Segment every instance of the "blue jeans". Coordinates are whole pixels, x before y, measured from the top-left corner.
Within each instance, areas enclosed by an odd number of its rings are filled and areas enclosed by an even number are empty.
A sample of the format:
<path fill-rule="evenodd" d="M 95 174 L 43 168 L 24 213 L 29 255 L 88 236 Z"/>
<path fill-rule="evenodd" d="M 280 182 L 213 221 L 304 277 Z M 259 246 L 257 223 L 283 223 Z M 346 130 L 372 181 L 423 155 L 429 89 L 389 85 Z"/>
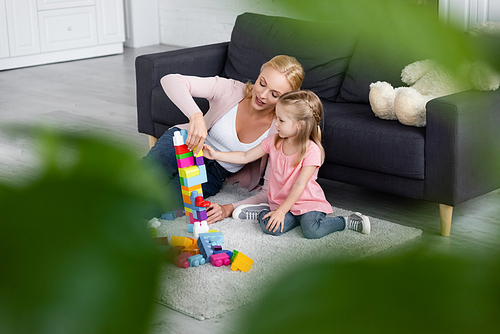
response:
<path fill-rule="evenodd" d="M 163 176 L 161 181 L 163 186 L 165 186 L 170 195 L 168 206 L 165 211 L 175 210 L 183 207 L 183 203 L 176 156 L 173 141 L 174 132 L 180 130 L 175 127 L 166 131 L 159 139 L 143 159 L 144 162 L 161 167 L 159 168 Z M 203 196 L 205 198 L 212 196 L 218 193 L 222 187 L 225 180 L 231 173 L 224 169 L 217 161 L 204 158 L 207 174 L 207 178 L 208 182 L 202 184 Z"/>
<path fill-rule="evenodd" d="M 295 215 L 290 212 L 286 213 L 284 220 L 283 232 L 281 232 L 279 228 L 276 232 L 269 231 L 266 227 L 270 218 L 262 219 L 266 214 L 270 212 L 269 210 L 262 210 L 258 216 L 258 221 L 264 233 L 277 236 L 287 232 L 299 225 L 301 226 L 304 237 L 311 239 L 316 239 L 327 235 L 333 232 L 340 231 L 345 229 L 345 220 L 342 216 L 332 217 L 326 217 L 325 213 L 317 211 L 312 211 L 299 215 Z"/>

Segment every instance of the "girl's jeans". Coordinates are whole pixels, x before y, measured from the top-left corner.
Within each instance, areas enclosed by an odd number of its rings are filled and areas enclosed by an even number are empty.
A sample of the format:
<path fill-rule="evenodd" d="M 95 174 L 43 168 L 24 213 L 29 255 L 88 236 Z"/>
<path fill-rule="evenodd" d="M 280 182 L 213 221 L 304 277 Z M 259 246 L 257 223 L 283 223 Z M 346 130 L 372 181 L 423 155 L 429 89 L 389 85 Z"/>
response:
<path fill-rule="evenodd" d="M 163 174 L 162 184 L 166 187 L 169 194 L 169 201 L 167 211 L 177 210 L 183 208 L 183 203 L 179 176 L 177 162 L 173 140 L 174 132 L 180 129 L 173 127 L 165 132 L 159 139 L 143 159 L 144 162 L 153 165 L 159 166 L 161 174 Z M 227 171 L 214 160 L 204 158 L 207 174 L 208 182 L 202 184 L 203 197 L 207 198 L 218 193 L 222 187 L 225 180 L 231 173 Z"/>
<path fill-rule="evenodd" d="M 299 215 L 295 215 L 290 212 L 286 213 L 284 220 L 283 232 L 281 232 L 279 228 L 276 232 L 269 231 L 266 227 L 270 218 L 262 219 L 266 214 L 270 212 L 269 210 L 264 210 L 258 214 L 258 219 L 259 223 L 264 233 L 277 236 L 287 232 L 299 225 L 301 226 L 304 237 L 311 239 L 315 239 L 320 238 L 333 232 L 340 231 L 345 229 L 345 219 L 339 216 L 335 217 L 326 217 L 325 213 L 317 211 L 312 211 Z"/>

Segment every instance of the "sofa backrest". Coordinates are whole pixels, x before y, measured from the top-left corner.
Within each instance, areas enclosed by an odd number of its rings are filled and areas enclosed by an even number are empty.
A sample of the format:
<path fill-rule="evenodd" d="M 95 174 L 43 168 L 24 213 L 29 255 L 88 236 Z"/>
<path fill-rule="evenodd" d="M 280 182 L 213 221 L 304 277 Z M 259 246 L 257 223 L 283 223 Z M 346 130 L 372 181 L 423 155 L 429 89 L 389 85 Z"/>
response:
<path fill-rule="evenodd" d="M 364 103 L 369 104 L 369 88 L 370 84 L 378 81 L 385 81 L 390 83 L 395 87 L 406 85 L 401 81 L 401 71 L 407 65 L 419 59 L 415 59 L 408 50 L 403 49 L 403 45 L 398 45 L 397 41 L 383 35 L 376 39 L 374 36 L 361 34 L 357 45 L 352 56 L 338 97 L 336 102 Z"/>
<path fill-rule="evenodd" d="M 262 65 L 273 57 L 281 54 L 293 56 L 302 64 L 306 73 L 302 88 L 312 90 L 320 97 L 332 101 L 336 100 L 357 41 L 357 34 L 346 25 L 341 22 L 335 23 L 327 23 L 313 22 L 281 17 L 277 17 L 251 13 L 244 13 L 237 17 L 232 33 L 228 51 L 228 55 L 223 74 L 224 76 L 245 82 L 249 81 L 254 82 L 258 76 Z"/>

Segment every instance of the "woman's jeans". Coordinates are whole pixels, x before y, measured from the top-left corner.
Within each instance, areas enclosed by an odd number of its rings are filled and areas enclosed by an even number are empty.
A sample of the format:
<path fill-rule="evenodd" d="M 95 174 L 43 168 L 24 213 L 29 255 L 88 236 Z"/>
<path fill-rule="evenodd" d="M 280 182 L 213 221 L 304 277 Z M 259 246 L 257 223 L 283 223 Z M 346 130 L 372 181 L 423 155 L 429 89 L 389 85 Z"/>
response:
<path fill-rule="evenodd" d="M 284 220 L 283 232 L 281 232 L 280 227 L 275 233 L 266 228 L 270 217 L 263 219 L 266 214 L 270 212 L 269 210 L 262 210 L 258 216 L 258 221 L 264 233 L 277 236 L 287 232 L 300 225 L 304 236 L 309 239 L 316 239 L 327 235 L 333 232 L 340 231 L 345 229 L 345 220 L 342 216 L 332 217 L 326 217 L 325 213 L 317 211 L 312 211 L 299 215 L 295 215 L 290 212 L 286 213 Z"/>
<path fill-rule="evenodd" d="M 152 165 L 160 166 L 160 171 L 163 176 L 162 183 L 166 188 L 169 193 L 169 199 L 168 208 L 164 211 L 171 211 L 183 208 L 183 203 L 179 176 L 177 162 L 173 140 L 174 132 L 180 130 L 175 127 L 166 131 L 159 139 L 143 159 L 143 161 Z M 202 184 L 203 197 L 207 198 L 218 193 L 222 187 L 225 180 L 231 173 L 227 171 L 214 160 L 204 158 L 207 174 L 207 178 L 208 182 Z"/>

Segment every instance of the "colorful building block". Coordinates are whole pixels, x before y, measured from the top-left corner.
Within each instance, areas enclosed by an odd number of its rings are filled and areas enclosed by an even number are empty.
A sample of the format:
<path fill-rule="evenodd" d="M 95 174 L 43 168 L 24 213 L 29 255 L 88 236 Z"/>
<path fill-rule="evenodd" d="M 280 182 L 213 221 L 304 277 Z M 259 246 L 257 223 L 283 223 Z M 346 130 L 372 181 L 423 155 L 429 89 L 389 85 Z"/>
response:
<path fill-rule="evenodd" d="M 222 265 L 229 266 L 231 263 L 229 256 L 225 253 L 220 253 L 218 254 L 214 254 L 210 256 L 210 263 L 214 266 L 221 267 Z"/>
<path fill-rule="evenodd" d="M 167 220 L 175 220 L 177 216 L 176 215 L 175 211 L 170 211 L 163 213 L 161 216 L 162 219 Z"/>
<path fill-rule="evenodd" d="M 194 243 L 193 239 L 187 237 L 179 236 L 172 236 L 170 240 L 170 244 L 172 247 L 181 246 L 184 248 L 188 248 L 189 247 Z"/>
<path fill-rule="evenodd" d="M 193 230 L 194 236 L 197 240 L 199 238 L 199 234 L 202 233 L 208 233 L 208 226 L 206 221 L 203 221 L 199 222 L 195 222 L 194 225 Z"/>
<path fill-rule="evenodd" d="M 183 168 L 178 168 L 180 177 L 185 178 L 192 178 L 196 176 L 200 175 L 200 169 L 199 167 L 195 165 L 193 165 Z"/>
<path fill-rule="evenodd" d="M 215 250 L 216 245 L 215 247 L 214 245 L 213 250 L 214 254 L 218 254 L 223 253 L 227 254 L 229 257 L 230 259 L 232 256 L 232 252 L 228 250 Z"/>
<path fill-rule="evenodd" d="M 213 253 L 213 251 L 211 247 L 209 242 L 203 237 L 199 238 L 198 238 L 197 242 L 200 252 L 200 254 L 206 259 L 204 260 L 209 260 L 210 255 L 214 254 Z"/>
<path fill-rule="evenodd" d="M 206 263 L 205 258 L 200 254 L 186 258 L 190 266 L 192 267 L 196 267 L 200 265 L 202 265 Z"/>
<path fill-rule="evenodd" d="M 187 226 L 187 232 L 193 233 L 194 229 L 193 231 L 194 223 L 189 223 Z"/>
<path fill-rule="evenodd" d="M 195 162 L 193 156 L 191 155 L 192 156 L 188 156 L 181 158 L 177 158 L 177 164 L 178 168 L 183 168 L 195 165 Z"/>
<path fill-rule="evenodd" d="M 186 260 L 193 255 L 189 254 L 191 253 L 184 252 L 186 253 L 182 253 L 174 258 L 174 265 L 181 268 L 188 268 L 189 266 L 189 262 Z"/>
<path fill-rule="evenodd" d="M 212 248 L 215 244 L 216 245 L 222 246 L 223 242 L 223 237 L 222 232 L 220 232 L 208 233 L 208 229 L 206 233 L 200 233 L 199 232 L 198 237 L 203 237 L 206 239 L 207 239 L 211 246 Z"/>
<path fill-rule="evenodd" d="M 231 270 L 235 271 L 240 270 L 244 272 L 248 272 L 251 268 L 253 265 L 253 260 L 244 254 L 240 252 L 236 252 L 238 253 L 233 257 L 231 265 Z"/>

